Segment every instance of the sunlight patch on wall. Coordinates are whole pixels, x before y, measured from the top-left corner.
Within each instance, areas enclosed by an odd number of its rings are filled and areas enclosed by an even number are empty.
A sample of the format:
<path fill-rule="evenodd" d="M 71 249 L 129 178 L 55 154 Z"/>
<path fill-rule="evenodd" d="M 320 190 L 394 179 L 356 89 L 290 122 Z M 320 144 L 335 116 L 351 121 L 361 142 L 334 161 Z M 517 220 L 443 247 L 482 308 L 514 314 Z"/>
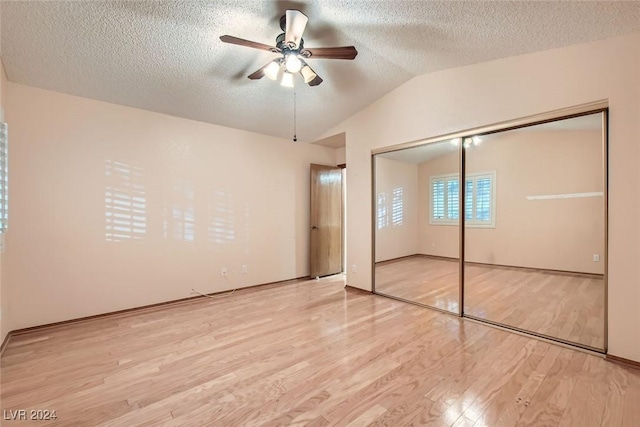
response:
<path fill-rule="evenodd" d="M 9 181 L 8 164 L 8 127 L 7 123 L 0 123 L 0 253 L 4 252 L 5 248 L 5 241 L 4 236 L 8 226 L 8 214 L 9 210 L 8 205 L 8 185 Z M 3 113 L 0 108 L 0 119 L 3 119 Z"/>
<path fill-rule="evenodd" d="M 171 238 L 187 242 L 193 242 L 195 239 L 195 208 L 194 206 L 195 192 L 192 182 L 184 179 L 179 179 L 173 184 L 170 196 L 165 202 L 163 225 L 163 233 L 165 238 Z"/>
<path fill-rule="evenodd" d="M 105 175 L 106 179 L 105 190 L 105 220 L 106 224 L 105 237 L 107 241 L 143 241 L 147 228 L 147 212 L 144 182 L 144 169 L 120 162 L 105 160 Z"/>
<path fill-rule="evenodd" d="M 214 244 L 214 246 L 231 244 L 235 241 L 236 237 L 235 208 L 235 203 L 233 195 L 221 190 L 213 190 L 212 199 L 209 205 L 209 214 L 208 237 L 210 243 Z"/>

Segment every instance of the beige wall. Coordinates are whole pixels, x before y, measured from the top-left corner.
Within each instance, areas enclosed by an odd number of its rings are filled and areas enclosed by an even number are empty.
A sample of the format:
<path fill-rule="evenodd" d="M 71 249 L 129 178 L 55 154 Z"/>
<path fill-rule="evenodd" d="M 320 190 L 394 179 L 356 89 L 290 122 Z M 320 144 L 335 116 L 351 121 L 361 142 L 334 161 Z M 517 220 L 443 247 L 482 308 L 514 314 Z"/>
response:
<path fill-rule="evenodd" d="M 577 193 L 602 192 L 602 131 L 527 131 L 519 130 L 485 136 L 482 144 L 468 148 L 466 159 L 467 173 L 496 171 L 496 228 L 466 228 L 466 261 L 599 274 L 604 274 L 604 262 L 593 262 L 593 255 L 598 254 L 604 260 L 604 218 L 603 197 L 538 200 L 527 200 L 526 196 Z M 420 165 L 419 253 L 441 256 L 458 257 L 458 227 L 429 224 L 429 176 L 458 172 L 458 154 L 440 157 Z"/>
<path fill-rule="evenodd" d="M 429 225 L 430 205 L 430 186 L 429 178 L 433 176 L 458 173 L 459 167 L 459 156 L 458 152 L 453 152 L 423 163 L 419 164 L 419 189 L 418 194 L 419 202 L 418 221 L 419 225 L 418 234 L 418 253 L 422 254 L 439 256 L 451 258 L 459 258 L 460 246 L 459 225 Z"/>
<path fill-rule="evenodd" d="M 340 148 L 336 149 L 336 164 L 339 165 L 346 164 L 346 150 L 345 146 Z"/>
<path fill-rule="evenodd" d="M 376 191 L 378 195 L 385 195 L 386 217 L 380 227 L 376 224 L 376 262 L 417 254 L 418 244 L 418 207 L 417 203 L 418 189 L 418 165 L 393 160 L 378 156 L 376 160 Z M 399 189 L 402 193 L 401 204 L 396 203 L 396 209 L 399 209 L 400 214 L 394 222 L 393 213 L 393 192 Z"/>
<path fill-rule="evenodd" d="M 5 100 L 7 81 L 6 73 L 4 69 L 1 58 L 0 59 L 0 98 L 2 106 L 3 111 L 5 107 Z"/>
<path fill-rule="evenodd" d="M 358 266 L 357 272 L 348 274 L 348 285 L 371 290 L 371 275 L 367 273 L 371 262 L 371 191 L 370 158 L 372 149 L 412 141 L 604 99 L 610 104 L 609 245 L 609 352 L 618 356 L 640 361 L 640 274 L 640 224 L 637 220 L 640 204 L 640 169 L 638 165 L 640 124 L 640 34 L 627 36 L 514 57 L 418 76 L 329 131 L 326 135 L 347 132 L 348 192 L 348 241 L 358 243 L 348 245 L 348 264 Z"/>
<path fill-rule="evenodd" d="M 7 234 L 3 284 L 9 284 L 11 328 L 16 329 L 193 296 L 191 288 L 208 293 L 308 275 L 309 163 L 335 164 L 335 149 L 320 146 L 294 143 L 285 140 L 28 87 L 9 82 L 6 117 L 11 124 L 11 231 Z M 106 176 L 109 162 L 118 162 L 131 172 L 144 197 L 146 231 L 139 240 L 107 241 L 107 187 L 126 185 L 121 175 Z M 221 267 L 229 269 L 227 277 L 221 277 Z M 248 274 L 240 274 L 241 266 L 248 265 Z M 195 217 L 190 226 L 190 211 Z"/>
<path fill-rule="evenodd" d="M 9 309 L 8 304 L 9 300 L 8 295 L 8 289 L 3 280 L 4 272 L 4 235 L 0 235 L 0 262 L 0 343 L 2 343 L 10 330 L 10 324 L 8 321 L 8 317 Z M 1 59 L 0 60 L 0 107 L 4 113 L 6 107 L 7 79 L 5 71 Z"/>

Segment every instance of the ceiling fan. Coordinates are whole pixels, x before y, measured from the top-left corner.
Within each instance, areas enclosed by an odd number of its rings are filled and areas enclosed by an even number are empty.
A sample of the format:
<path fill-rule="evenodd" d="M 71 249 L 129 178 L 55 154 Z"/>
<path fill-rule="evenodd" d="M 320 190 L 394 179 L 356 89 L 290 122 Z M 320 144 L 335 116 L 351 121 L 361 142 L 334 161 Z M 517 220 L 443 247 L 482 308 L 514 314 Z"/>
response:
<path fill-rule="evenodd" d="M 281 77 L 281 86 L 294 87 L 294 75 L 299 73 L 309 86 L 317 86 L 324 80 L 306 63 L 306 59 L 336 59 L 353 60 L 358 53 L 354 46 L 315 48 L 305 48 L 302 36 L 309 18 L 299 10 L 287 10 L 280 20 L 280 27 L 284 32 L 276 37 L 276 47 L 227 35 L 220 36 L 220 40 L 224 42 L 277 53 L 282 55 L 248 76 L 252 80 L 260 79 L 265 75 L 272 80 L 276 80 Z"/>

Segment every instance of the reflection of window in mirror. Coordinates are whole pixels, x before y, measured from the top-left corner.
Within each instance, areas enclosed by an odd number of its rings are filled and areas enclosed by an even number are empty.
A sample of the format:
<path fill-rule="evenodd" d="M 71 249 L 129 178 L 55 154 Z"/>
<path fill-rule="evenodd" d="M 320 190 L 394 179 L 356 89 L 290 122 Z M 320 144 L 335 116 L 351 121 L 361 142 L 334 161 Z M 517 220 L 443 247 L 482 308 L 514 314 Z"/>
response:
<path fill-rule="evenodd" d="M 392 212 L 392 225 L 395 227 L 403 225 L 404 210 L 404 206 L 403 193 L 404 189 L 402 187 L 393 189 Z"/>
<path fill-rule="evenodd" d="M 390 207 L 386 192 L 382 192 L 378 194 L 377 203 L 377 229 L 382 229 L 389 226 L 389 222 L 391 222 L 391 226 L 396 227 L 402 226 L 404 221 L 404 188 L 402 187 L 392 189 L 391 194 Z"/>
<path fill-rule="evenodd" d="M 447 214 L 447 219 L 453 221 L 457 221 L 459 218 L 459 186 L 458 179 L 453 179 L 447 180 L 447 184 L 446 188 L 447 194 L 446 198 Z"/>
<path fill-rule="evenodd" d="M 377 207 L 377 229 L 381 229 L 385 228 L 388 224 L 388 217 L 386 195 L 385 191 L 378 194 Z"/>
<path fill-rule="evenodd" d="M 465 225 L 475 227 L 495 227 L 495 184 L 496 178 L 495 171 L 490 172 L 475 173 L 466 175 L 465 208 Z M 459 217 L 459 179 L 457 174 L 430 176 L 430 195 L 429 199 L 430 207 L 430 225 L 457 225 Z"/>

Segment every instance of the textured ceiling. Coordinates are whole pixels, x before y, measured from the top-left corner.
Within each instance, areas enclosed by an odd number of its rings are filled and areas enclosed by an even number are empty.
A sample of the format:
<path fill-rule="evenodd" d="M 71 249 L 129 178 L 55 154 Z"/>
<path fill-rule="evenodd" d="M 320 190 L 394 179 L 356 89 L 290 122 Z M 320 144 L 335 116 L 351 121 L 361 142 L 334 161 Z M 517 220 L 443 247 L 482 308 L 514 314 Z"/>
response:
<path fill-rule="evenodd" d="M 324 79 L 324 84 L 311 88 L 297 80 L 298 137 L 301 142 L 314 140 L 327 130 L 416 75 L 459 66 L 640 31 L 640 2 L 505 2 L 357 1 L 329 0 L 300 2 L 263 0 L 243 1 L 79 1 L 57 2 L 1 1 L 1 53 L 9 81 L 275 136 L 290 138 L 293 132 L 293 91 L 267 79 L 252 81 L 245 77 L 268 62 L 275 54 L 219 42 L 219 35 L 227 34 L 272 45 L 280 32 L 278 21 L 286 8 L 299 8 L 310 17 L 304 37 L 306 47 L 354 45 L 360 53 L 354 61 L 311 59 L 310 64 Z"/>

